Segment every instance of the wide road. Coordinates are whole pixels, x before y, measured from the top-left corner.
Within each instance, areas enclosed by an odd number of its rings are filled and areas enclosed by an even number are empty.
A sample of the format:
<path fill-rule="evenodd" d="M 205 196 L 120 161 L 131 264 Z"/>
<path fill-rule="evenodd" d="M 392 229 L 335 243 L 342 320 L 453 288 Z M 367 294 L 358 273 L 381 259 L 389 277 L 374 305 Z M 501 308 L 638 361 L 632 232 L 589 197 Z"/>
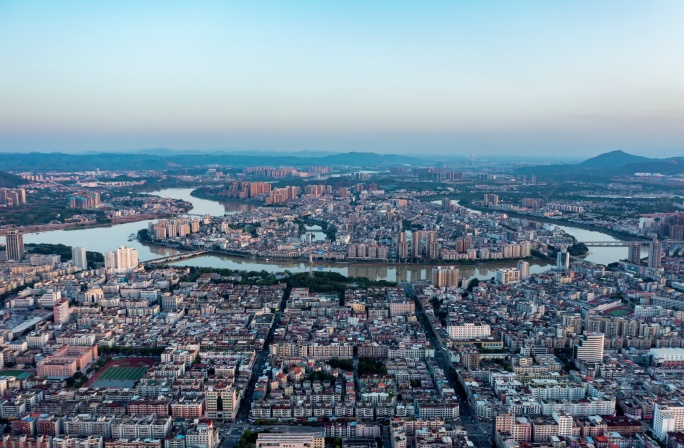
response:
<path fill-rule="evenodd" d="M 246 425 L 238 425 L 234 426 L 231 426 L 220 429 L 221 435 L 224 439 L 223 446 L 222 448 L 234 448 L 240 440 L 242 434 L 247 427 Z"/>
<path fill-rule="evenodd" d="M 416 305 L 416 314 L 426 334 L 435 350 L 435 358 L 438 364 L 443 370 L 451 386 L 457 393 L 459 401 L 459 412 L 461 421 L 468 434 L 468 436 L 477 448 L 490 448 L 492 445 L 490 434 L 481 428 L 478 419 L 473 413 L 467 401 L 467 397 L 464 389 L 452 373 L 450 368 L 453 366 L 447 353 L 436 336 L 428 321 L 421 303 L 418 299 L 414 289 L 414 285 L 409 283 L 405 285 L 405 291 L 414 301 Z"/>
<path fill-rule="evenodd" d="M 252 398 L 257 380 L 263 371 L 267 359 L 269 354 L 269 348 L 273 338 L 274 331 L 279 325 L 290 294 L 290 288 L 287 288 L 281 301 L 279 309 L 276 313 L 275 318 L 265 342 L 264 347 L 258 354 L 254 366 L 251 378 L 242 400 L 240 406 L 236 419 L 236 423 L 243 424 L 250 422 L 248 420 L 251 408 Z"/>

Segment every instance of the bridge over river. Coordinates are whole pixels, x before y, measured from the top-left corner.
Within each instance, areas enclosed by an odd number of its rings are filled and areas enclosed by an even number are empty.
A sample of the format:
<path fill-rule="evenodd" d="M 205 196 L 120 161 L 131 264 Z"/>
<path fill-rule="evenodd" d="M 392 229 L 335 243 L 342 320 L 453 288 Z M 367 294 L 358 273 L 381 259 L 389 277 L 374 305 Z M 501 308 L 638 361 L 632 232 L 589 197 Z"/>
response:
<path fill-rule="evenodd" d="M 143 263 L 148 264 L 164 264 L 178 261 L 186 259 L 200 256 L 209 252 L 205 250 L 199 250 L 201 251 L 186 252 L 174 255 L 148 260 Z"/>
<path fill-rule="evenodd" d="M 649 242 L 639 241 L 585 241 L 581 242 L 588 247 L 626 247 L 633 243 L 638 243 L 643 246 L 649 244 Z"/>

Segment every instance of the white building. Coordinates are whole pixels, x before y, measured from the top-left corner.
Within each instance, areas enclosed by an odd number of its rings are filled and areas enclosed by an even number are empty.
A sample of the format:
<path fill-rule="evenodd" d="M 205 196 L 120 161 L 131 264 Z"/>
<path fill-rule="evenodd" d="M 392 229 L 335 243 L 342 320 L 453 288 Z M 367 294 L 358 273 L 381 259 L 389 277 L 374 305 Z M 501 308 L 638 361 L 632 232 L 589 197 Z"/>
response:
<path fill-rule="evenodd" d="M 418 409 L 418 414 L 421 419 L 431 419 L 438 418 L 448 420 L 459 418 L 459 405 L 457 401 L 445 400 L 417 400 L 416 402 Z"/>
<path fill-rule="evenodd" d="M 679 366 L 684 364 L 684 349 L 680 348 L 652 348 L 648 351 L 653 364 L 659 366 Z"/>
<path fill-rule="evenodd" d="M 558 436 L 569 437 L 573 436 L 573 417 L 563 413 L 553 412 L 552 416 L 554 420 L 558 425 Z"/>
<path fill-rule="evenodd" d="M 575 401 L 541 401 L 541 413 L 544 415 L 553 415 L 554 412 L 559 413 L 564 413 L 573 416 L 582 416 L 599 415 L 603 416 L 614 415 L 616 410 L 616 399 L 613 397 L 597 398 L 599 397 L 589 397 L 584 399 Z"/>
<path fill-rule="evenodd" d="M 115 270 L 116 268 L 116 252 L 112 251 L 109 251 L 104 254 L 105 266 L 105 268 L 108 269 Z"/>
<path fill-rule="evenodd" d="M 656 438 L 662 442 L 667 442 L 667 432 L 680 432 L 684 431 L 684 403 L 678 402 L 673 406 L 655 403 L 654 408 L 653 429 L 653 433 Z"/>
<path fill-rule="evenodd" d="M 520 280 L 523 281 L 528 280 L 530 277 L 530 267 L 529 262 L 521 260 L 522 261 L 518 261 L 517 268 L 519 272 L 520 270 Z"/>
<path fill-rule="evenodd" d="M 87 268 L 87 264 L 86 249 L 81 247 L 72 247 L 72 263 L 77 267 L 81 269 L 86 270 Z"/>
<path fill-rule="evenodd" d="M 448 325 L 447 330 L 451 339 L 458 340 L 464 340 L 477 338 L 488 337 L 491 335 L 491 329 L 489 325 L 476 325 L 473 323 L 466 323 L 462 325 Z"/>
<path fill-rule="evenodd" d="M 551 379 L 532 379 L 530 384 L 528 386 L 532 397 L 538 400 L 555 400 L 559 401 L 566 400 L 578 400 L 586 397 L 586 390 L 584 385 L 572 383 L 560 384 L 557 380 Z"/>
<path fill-rule="evenodd" d="M 586 332 L 584 335 L 579 337 L 579 341 L 575 347 L 576 359 L 588 363 L 595 363 L 602 362 L 604 350 L 604 333 Z"/>
<path fill-rule="evenodd" d="M 663 308 L 661 306 L 653 305 L 636 305 L 634 309 L 634 316 L 638 318 L 661 316 Z"/>
<path fill-rule="evenodd" d="M 313 432 L 311 433 L 276 433 L 272 434 L 268 433 L 259 433 L 256 443 L 256 448 L 324 448 L 325 444 L 325 441 L 323 433 Z"/>
<path fill-rule="evenodd" d="M 105 268 L 110 269 L 116 272 L 129 272 L 138 266 L 138 253 L 137 249 L 123 246 L 114 251 L 112 251 L 105 253 Z"/>
<path fill-rule="evenodd" d="M 495 276 L 496 282 L 502 284 L 507 284 L 517 282 L 521 280 L 521 273 L 518 269 L 514 268 L 504 268 L 502 269 L 497 269 Z"/>

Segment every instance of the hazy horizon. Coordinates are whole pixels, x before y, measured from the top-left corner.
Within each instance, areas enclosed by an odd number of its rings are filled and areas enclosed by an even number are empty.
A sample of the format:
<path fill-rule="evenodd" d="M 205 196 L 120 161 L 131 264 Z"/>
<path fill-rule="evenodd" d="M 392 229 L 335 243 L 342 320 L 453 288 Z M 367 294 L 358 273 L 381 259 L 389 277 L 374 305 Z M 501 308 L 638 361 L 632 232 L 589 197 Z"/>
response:
<path fill-rule="evenodd" d="M 379 2 L 200 2 L 118 2 L 114 3 L 25 1 L 0 3 L 0 152 L 128 152 L 145 148 L 210 151 L 216 150 L 368 152 L 403 154 L 511 156 L 586 158 L 614 150 L 652 157 L 684 155 L 684 61 L 679 54 L 684 40 L 684 3 L 679 1 L 631 2 L 608 0 L 601 2 L 415 2 L 397 1 L 389 7 Z"/>
<path fill-rule="evenodd" d="M 224 154 L 229 155 L 250 155 L 279 157 L 283 156 L 308 157 L 315 158 L 333 155 L 354 153 L 365 154 L 394 155 L 418 158 L 439 159 L 443 160 L 452 159 L 467 159 L 472 157 L 476 160 L 497 160 L 544 161 L 569 162 L 573 163 L 595 157 L 610 151 L 591 153 L 587 155 L 579 155 L 568 153 L 558 154 L 554 153 L 540 154 L 490 153 L 465 152 L 441 153 L 396 152 L 366 151 L 287 150 L 267 149 L 233 148 L 181 149 L 159 147 L 155 148 L 139 148 L 128 150 L 83 150 L 79 151 L 65 150 L 0 150 L 0 154 L 28 154 L 32 153 L 43 154 L 87 155 L 108 154 L 140 154 L 166 156 L 189 155 L 195 154 L 200 155 Z M 657 158 L 650 153 L 646 154 L 629 153 Z"/>

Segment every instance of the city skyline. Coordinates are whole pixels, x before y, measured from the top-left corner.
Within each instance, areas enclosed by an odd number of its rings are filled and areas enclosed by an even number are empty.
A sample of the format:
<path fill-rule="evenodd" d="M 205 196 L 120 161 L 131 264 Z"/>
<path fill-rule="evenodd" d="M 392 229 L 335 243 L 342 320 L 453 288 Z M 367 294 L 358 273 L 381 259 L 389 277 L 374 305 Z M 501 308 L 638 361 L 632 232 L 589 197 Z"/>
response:
<path fill-rule="evenodd" d="M 681 155 L 684 86 L 684 65 L 676 52 L 683 40 L 684 4 L 672 1 L 629 3 L 609 1 L 598 3 L 493 2 L 485 6 L 441 1 L 430 5 L 396 2 L 389 8 L 378 3 L 323 4 L 308 2 L 284 5 L 270 2 L 246 5 L 212 2 L 195 5 L 151 2 L 98 5 L 81 2 L 7 2 L 0 5 L 0 52 L 6 65 L 0 85 L 0 151 L 127 151 L 143 148 L 169 147 L 176 149 L 242 148 L 266 151 L 360 151 L 406 154 L 526 154 L 537 156 L 556 151 L 586 157 L 617 149 L 654 158 Z"/>

